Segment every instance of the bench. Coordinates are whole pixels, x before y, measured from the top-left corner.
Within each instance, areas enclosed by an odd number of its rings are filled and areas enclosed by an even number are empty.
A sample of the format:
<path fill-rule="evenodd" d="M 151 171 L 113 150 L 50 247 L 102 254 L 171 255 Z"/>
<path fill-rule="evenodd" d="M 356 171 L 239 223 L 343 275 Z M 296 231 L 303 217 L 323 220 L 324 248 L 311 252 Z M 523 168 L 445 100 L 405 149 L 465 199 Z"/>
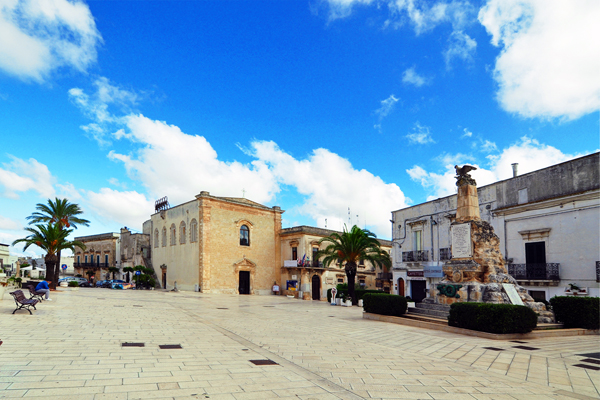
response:
<path fill-rule="evenodd" d="M 36 310 L 35 306 L 39 301 L 35 299 L 27 299 L 24 294 L 22 290 L 17 290 L 10 293 L 15 300 L 17 308 L 13 311 L 12 315 L 18 310 L 23 309 L 27 310 L 32 315 L 30 308 L 32 307 Z"/>
<path fill-rule="evenodd" d="M 45 293 L 41 292 L 37 292 L 34 285 L 27 285 L 27 289 L 29 290 L 30 294 L 30 299 L 36 299 L 40 301 L 38 302 L 42 302 L 44 299 Z"/>

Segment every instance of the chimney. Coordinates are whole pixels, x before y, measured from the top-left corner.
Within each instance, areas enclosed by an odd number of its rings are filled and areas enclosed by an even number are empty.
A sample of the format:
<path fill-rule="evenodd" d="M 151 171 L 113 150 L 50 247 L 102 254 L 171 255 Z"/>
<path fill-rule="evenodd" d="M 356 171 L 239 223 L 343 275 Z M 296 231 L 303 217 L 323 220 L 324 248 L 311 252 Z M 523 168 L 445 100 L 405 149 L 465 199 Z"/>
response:
<path fill-rule="evenodd" d="M 512 164 L 511 164 L 513 172 L 513 177 L 517 177 L 518 175 L 518 163 L 514 163 Z"/>

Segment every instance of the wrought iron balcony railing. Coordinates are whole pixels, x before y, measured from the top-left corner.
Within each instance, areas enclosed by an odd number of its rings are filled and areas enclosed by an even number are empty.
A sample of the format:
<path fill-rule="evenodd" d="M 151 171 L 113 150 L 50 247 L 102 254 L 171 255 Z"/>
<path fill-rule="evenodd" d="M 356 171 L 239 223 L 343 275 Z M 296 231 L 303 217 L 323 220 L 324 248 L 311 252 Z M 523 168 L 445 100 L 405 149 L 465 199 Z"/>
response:
<path fill-rule="evenodd" d="M 402 261 L 405 262 L 430 261 L 429 260 L 428 250 L 423 250 L 421 251 L 410 251 L 402 252 Z"/>
<path fill-rule="evenodd" d="M 96 263 L 78 262 L 80 263 L 75 262 L 74 265 L 75 268 L 85 267 L 86 268 L 107 268 L 111 267 L 110 263 Z"/>
<path fill-rule="evenodd" d="M 382 280 L 391 281 L 393 277 L 393 274 L 388 272 L 380 272 L 382 273 L 377 273 L 377 278 L 375 279 Z"/>
<path fill-rule="evenodd" d="M 451 259 L 451 249 L 449 248 L 440 248 L 439 251 L 439 260 L 442 261 L 446 261 Z"/>
<path fill-rule="evenodd" d="M 516 279 L 519 280 L 549 280 L 556 281 L 560 280 L 559 271 L 560 263 L 548 263 L 544 264 L 508 264 L 508 273 Z"/>

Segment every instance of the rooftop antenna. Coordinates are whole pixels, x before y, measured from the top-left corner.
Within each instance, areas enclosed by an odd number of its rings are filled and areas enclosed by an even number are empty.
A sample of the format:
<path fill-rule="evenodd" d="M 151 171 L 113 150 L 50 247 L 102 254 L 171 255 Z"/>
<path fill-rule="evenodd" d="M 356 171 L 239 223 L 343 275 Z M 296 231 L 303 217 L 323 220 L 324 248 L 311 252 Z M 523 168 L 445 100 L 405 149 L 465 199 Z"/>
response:
<path fill-rule="evenodd" d="M 351 218 L 350 207 L 348 207 L 348 225 L 351 225 Z"/>
<path fill-rule="evenodd" d="M 161 211 L 166 210 L 170 207 L 167 196 L 164 197 L 159 199 L 155 201 L 155 213 Z"/>
<path fill-rule="evenodd" d="M 325 230 L 327 227 L 327 218 L 325 218 Z"/>
<path fill-rule="evenodd" d="M 245 191 L 246 193 L 245 189 L 246 188 L 242 189 L 243 194 L 243 198 L 245 198 Z"/>

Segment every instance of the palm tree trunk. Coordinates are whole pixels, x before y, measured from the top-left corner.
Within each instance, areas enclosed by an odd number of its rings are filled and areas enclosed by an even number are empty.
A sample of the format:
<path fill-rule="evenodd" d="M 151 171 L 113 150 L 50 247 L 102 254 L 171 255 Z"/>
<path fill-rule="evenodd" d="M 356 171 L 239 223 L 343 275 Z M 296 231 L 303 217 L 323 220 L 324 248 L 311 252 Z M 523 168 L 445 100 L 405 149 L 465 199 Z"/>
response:
<path fill-rule="evenodd" d="M 60 271 L 61 251 L 62 250 L 58 250 L 57 255 L 57 259 L 56 264 L 54 269 L 54 273 L 52 281 L 52 288 L 54 288 L 55 289 L 58 284 L 58 282 Z"/>
<path fill-rule="evenodd" d="M 56 272 L 56 264 L 60 264 L 57 261 L 57 256 L 48 254 L 45 258 L 46 266 L 46 271 L 47 275 L 50 272 L 51 277 L 47 276 L 46 275 L 46 280 L 50 280 L 50 288 L 52 289 L 56 289 L 58 279 L 55 272 Z"/>
<path fill-rule="evenodd" d="M 353 306 L 358 304 L 355 292 L 355 280 L 357 268 L 356 263 L 351 262 L 347 262 L 345 267 L 345 271 L 347 276 L 348 284 L 348 295 L 351 297 Z"/>

